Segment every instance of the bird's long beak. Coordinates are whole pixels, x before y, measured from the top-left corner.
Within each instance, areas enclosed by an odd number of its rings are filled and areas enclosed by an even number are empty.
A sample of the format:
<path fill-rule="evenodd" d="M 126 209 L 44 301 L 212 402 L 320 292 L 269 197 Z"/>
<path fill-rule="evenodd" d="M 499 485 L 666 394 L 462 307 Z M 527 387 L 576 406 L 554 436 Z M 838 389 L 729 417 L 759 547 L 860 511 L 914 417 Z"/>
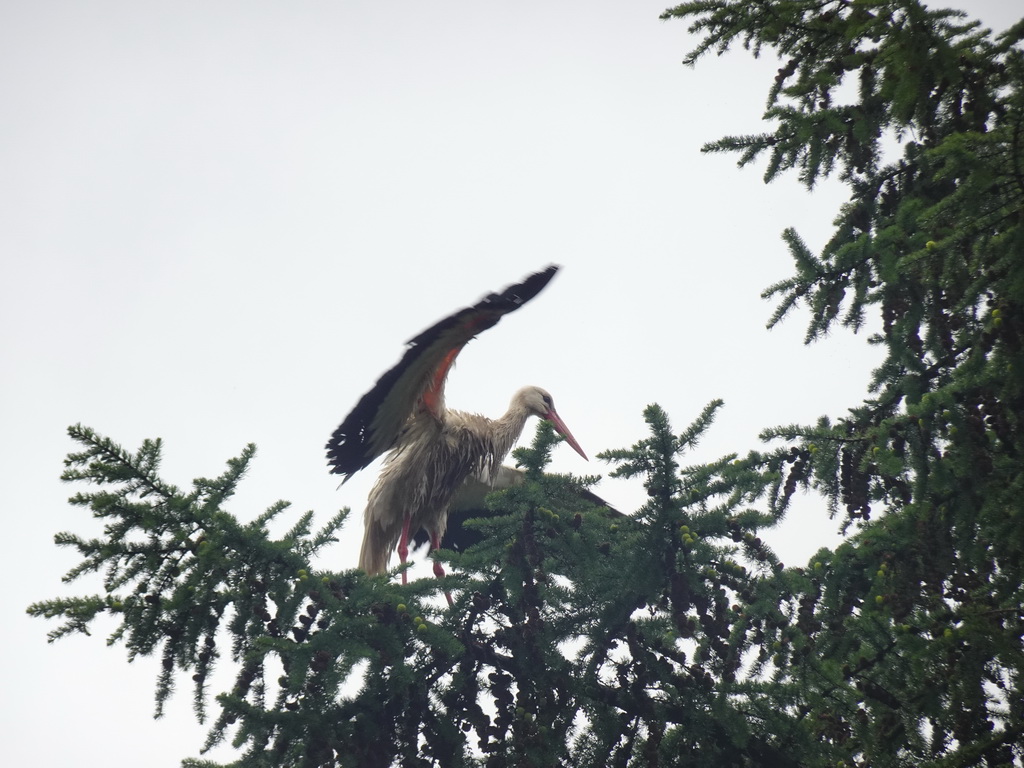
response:
<path fill-rule="evenodd" d="M 588 458 L 565 424 L 554 409 L 550 409 L 543 418 L 550 421 L 554 424 L 556 431 L 564 437 L 566 441 L 580 456 L 589 461 Z"/>

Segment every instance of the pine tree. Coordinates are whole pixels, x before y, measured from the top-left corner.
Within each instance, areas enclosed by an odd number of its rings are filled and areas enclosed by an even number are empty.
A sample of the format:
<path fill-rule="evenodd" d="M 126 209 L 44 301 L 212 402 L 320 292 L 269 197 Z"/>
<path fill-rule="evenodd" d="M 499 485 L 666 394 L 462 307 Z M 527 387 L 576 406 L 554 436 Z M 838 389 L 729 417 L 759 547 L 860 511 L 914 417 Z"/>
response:
<path fill-rule="evenodd" d="M 764 430 L 768 448 L 688 466 L 684 455 L 711 426 L 721 402 L 712 402 L 679 434 L 657 405 L 644 411 L 650 435 L 629 448 L 603 453 L 618 475 L 644 478 L 649 500 L 632 514 L 614 518 L 578 492 L 593 480 L 544 473 L 555 435 L 547 424 L 516 458 L 527 470 L 526 484 L 491 496 L 476 522 L 483 539 L 463 552 L 446 553 L 452 576 L 400 583 L 320 568 L 314 558 L 340 528 L 344 512 L 314 532 L 308 512 L 279 540 L 268 535 L 268 522 L 288 511 L 282 502 L 244 523 L 226 508 L 254 453 L 250 445 L 215 479 L 198 479 L 187 492 L 160 480 L 161 441 L 146 441 L 134 454 L 82 426 L 69 431 L 82 448 L 68 457 L 64 480 L 92 486 L 71 498 L 106 524 L 99 539 L 57 534 L 83 558 L 65 579 L 102 572 L 102 594 L 38 602 L 29 613 L 61 620 L 50 639 L 87 630 L 102 613 L 119 621 L 111 638 L 134 655 L 159 655 L 158 710 L 181 680 L 191 681 L 196 715 L 212 723 L 207 747 L 229 738 L 239 751 L 235 766 L 998 766 L 1024 758 L 1024 503 L 1024 348 L 1024 63 L 1020 47 L 1024 21 L 996 40 L 956 13 L 929 11 L 916 2 L 724 1 L 681 4 L 664 15 L 688 20 L 701 41 L 686 61 L 738 45 L 783 57 L 765 112 L 771 133 L 724 138 L 704 150 L 738 152 L 741 166 L 766 157 L 768 181 L 794 169 L 807 187 L 834 174 L 851 190 L 830 241 L 815 255 L 794 231 L 784 232 L 795 273 L 764 293 L 778 302 L 772 324 L 801 306 L 809 312 L 807 342 L 822 339 L 837 323 L 857 330 L 879 325 L 869 340 L 887 351 L 867 399 L 842 416 Z M 801 567 L 784 567 L 760 536 L 780 520 L 800 487 L 819 492 L 825 510 L 846 520 L 847 540 Z M 216 664 L 235 673 L 230 690 L 208 690 Z M 449 610 L 440 590 L 456 596 Z"/>
<path fill-rule="evenodd" d="M 1021 759 L 1024 691 L 1021 638 L 1024 625 L 1022 484 L 1024 384 L 1024 102 L 1023 21 L 995 40 L 957 11 L 929 11 L 917 2 L 729 3 L 685 3 L 665 15 L 689 19 L 704 39 L 687 61 L 739 42 L 756 53 L 771 49 L 784 60 L 770 93 L 766 117 L 775 124 L 771 134 L 725 138 L 704 149 L 739 152 L 741 165 L 765 155 L 767 181 L 793 168 L 806 186 L 835 173 L 851 190 L 830 240 L 819 255 L 812 254 L 793 230 L 783 233 L 796 267 L 794 276 L 769 287 L 764 296 L 779 299 L 773 324 L 802 303 L 809 309 L 808 342 L 822 337 L 837 323 L 859 330 L 869 311 L 880 310 L 881 330 L 869 339 L 888 353 L 872 380 L 872 397 L 838 420 L 768 430 L 764 436 L 790 441 L 795 458 L 786 479 L 821 491 L 858 531 L 833 552 L 822 552 L 810 569 L 788 574 L 791 622 L 780 638 L 786 653 L 775 674 L 799 688 L 801 715 L 814 724 L 830 757 L 851 765 L 1007 765 Z"/>

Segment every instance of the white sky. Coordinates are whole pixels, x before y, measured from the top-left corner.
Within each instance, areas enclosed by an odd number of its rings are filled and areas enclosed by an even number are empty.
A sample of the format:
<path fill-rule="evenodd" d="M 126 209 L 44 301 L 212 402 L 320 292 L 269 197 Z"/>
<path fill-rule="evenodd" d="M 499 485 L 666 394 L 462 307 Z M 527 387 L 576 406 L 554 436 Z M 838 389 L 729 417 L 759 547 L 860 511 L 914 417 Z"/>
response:
<path fill-rule="evenodd" d="M 588 454 L 629 445 L 647 435 L 640 411 L 654 400 L 666 408 L 679 431 L 714 397 L 727 405 L 694 462 L 755 448 L 762 427 L 841 414 L 860 399 L 878 351 L 846 333 L 806 349 L 802 315 L 770 333 L 763 328 L 771 310 L 758 293 L 791 270 L 780 232 L 795 225 L 814 249 L 824 242 L 844 190 L 828 185 L 810 196 L 791 179 L 764 186 L 759 168 L 737 172 L 734 157 L 700 155 L 699 146 L 722 135 L 760 132 L 759 119 L 776 62 L 755 62 L 740 52 L 687 69 L 679 63 L 692 46 L 684 22 L 659 22 L 664 2 L 387 3 L 371 2 L 63 2 L 6 3 L 0 11 L 0 468 L 0 502 L 9 530 L 2 542 L 3 695 L 0 700 L 5 763 L 48 768 L 75 764 L 164 768 L 198 753 L 206 729 L 194 724 L 184 682 L 162 722 L 151 720 L 156 662 L 126 664 L 123 647 L 106 648 L 103 634 L 46 645 L 47 624 L 23 614 L 32 600 L 97 590 L 95 582 L 65 587 L 58 580 L 77 560 L 51 543 L 55 531 L 96 532 L 98 526 L 65 500 L 76 489 L 59 483 L 71 423 L 82 422 L 134 450 L 145 437 L 165 438 L 165 478 L 185 488 L 195 476 L 213 476 L 251 440 L 260 451 L 231 509 L 248 518 L 282 497 L 325 520 L 343 505 L 356 511 L 326 567 L 354 567 L 372 467 L 340 489 L 326 470 L 323 444 L 354 403 L 402 353 L 404 341 L 443 316 L 552 262 L 565 268 L 539 298 L 467 347 L 449 381 L 448 404 L 497 416 L 518 386 L 535 383 L 552 391 L 562 415 Z M 797 563 L 833 540 L 837 525 L 805 501 L 776 541 L 784 562 Z M 639 482 L 604 480 L 597 491 L 625 511 L 644 500 Z M 1017 20 L 1010 3 L 990 0 L 963 4 L 998 30 Z M 558 449 L 554 470 L 604 474 L 606 465 Z"/>

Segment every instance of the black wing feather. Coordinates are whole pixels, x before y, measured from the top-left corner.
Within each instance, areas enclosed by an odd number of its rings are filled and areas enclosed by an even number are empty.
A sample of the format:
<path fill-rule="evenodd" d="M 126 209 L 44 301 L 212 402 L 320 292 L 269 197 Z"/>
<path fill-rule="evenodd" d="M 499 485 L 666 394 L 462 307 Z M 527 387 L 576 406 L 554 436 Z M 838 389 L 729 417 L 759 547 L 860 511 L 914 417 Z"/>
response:
<path fill-rule="evenodd" d="M 498 293 L 492 293 L 472 307 L 466 308 L 438 322 L 409 341 L 407 350 L 397 365 L 383 374 L 372 389 L 364 395 L 332 435 L 326 446 L 328 464 L 332 473 L 344 475 L 346 480 L 393 446 L 407 418 L 411 415 L 431 376 L 452 350 L 458 349 L 482 331 L 493 326 L 505 315 L 517 309 L 537 295 L 559 270 L 555 264 Z"/>

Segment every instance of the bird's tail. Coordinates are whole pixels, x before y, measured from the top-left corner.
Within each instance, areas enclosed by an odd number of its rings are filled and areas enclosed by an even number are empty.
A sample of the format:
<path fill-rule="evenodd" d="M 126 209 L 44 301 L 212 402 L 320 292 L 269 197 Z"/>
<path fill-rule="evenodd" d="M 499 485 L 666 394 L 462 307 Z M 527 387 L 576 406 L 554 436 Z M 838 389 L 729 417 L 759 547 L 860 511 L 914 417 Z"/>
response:
<path fill-rule="evenodd" d="M 359 559 L 359 568 L 371 576 L 383 573 L 387 568 L 391 550 L 395 545 L 395 540 L 389 531 L 376 520 L 367 519 Z"/>

